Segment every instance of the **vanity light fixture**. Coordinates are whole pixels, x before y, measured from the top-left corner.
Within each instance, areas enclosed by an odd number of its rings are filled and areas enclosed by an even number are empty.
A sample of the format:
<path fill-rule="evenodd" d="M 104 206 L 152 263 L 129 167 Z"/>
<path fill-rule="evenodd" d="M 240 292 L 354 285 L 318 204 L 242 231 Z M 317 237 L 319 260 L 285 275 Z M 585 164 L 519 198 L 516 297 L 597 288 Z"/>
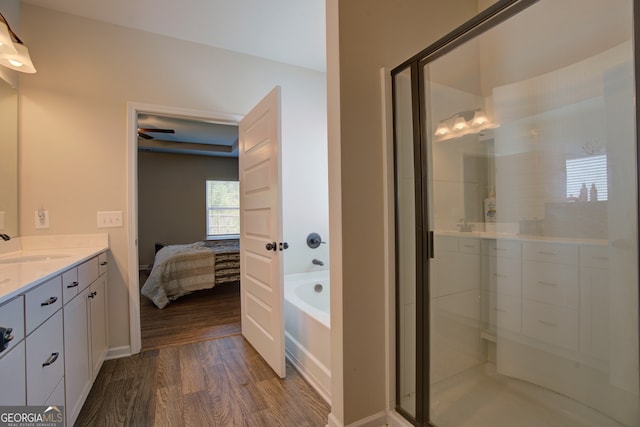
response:
<path fill-rule="evenodd" d="M 0 12 L 0 65 L 20 72 L 31 73 L 35 73 L 36 70 L 31 60 L 27 47 L 17 35 L 11 29 L 5 17 Z"/>
<path fill-rule="evenodd" d="M 463 111 L 455 113 L 439 122 L 434 132 L 437 141 L 441 141 L 469 134 L 475 134 L 487 129 L 492 129 L 498 126 L 491 122 L 482 108 L 476 109 Z"/>

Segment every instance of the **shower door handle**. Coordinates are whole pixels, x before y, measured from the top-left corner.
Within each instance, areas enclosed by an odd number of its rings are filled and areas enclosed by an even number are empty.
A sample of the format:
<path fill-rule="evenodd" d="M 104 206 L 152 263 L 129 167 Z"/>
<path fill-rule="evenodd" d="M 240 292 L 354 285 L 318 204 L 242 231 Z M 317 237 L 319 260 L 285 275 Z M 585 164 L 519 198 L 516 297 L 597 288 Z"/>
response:
<path fill-rule="evenodd" d="M 277 246 L 276 242 L 268 242 L 265 247 L 266 247 L 267 250 L 271 250 L 275 251 L 277 250 Z"/>

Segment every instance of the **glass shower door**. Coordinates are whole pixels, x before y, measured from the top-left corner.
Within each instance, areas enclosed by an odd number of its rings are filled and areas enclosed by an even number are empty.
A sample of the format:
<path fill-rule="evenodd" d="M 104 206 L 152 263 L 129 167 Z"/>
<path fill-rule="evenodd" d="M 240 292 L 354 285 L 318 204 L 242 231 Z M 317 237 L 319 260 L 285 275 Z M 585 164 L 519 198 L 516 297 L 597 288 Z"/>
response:
<path fill-rule="evenodd" d="M 638 206 L 635 65 L 633 38 L 633 2 L 626 0 L 542 0 L 487 30 L 421 62 L 422 138 L 426 151 L 424 166 L 428 178 L 424 188 L 435 252 L 428 270 L 429 291 L 428 352 L 429 380 L 426 405 L 430 424 L 440 427 L 481 426 L 640 426 L 638 367 Z"/>

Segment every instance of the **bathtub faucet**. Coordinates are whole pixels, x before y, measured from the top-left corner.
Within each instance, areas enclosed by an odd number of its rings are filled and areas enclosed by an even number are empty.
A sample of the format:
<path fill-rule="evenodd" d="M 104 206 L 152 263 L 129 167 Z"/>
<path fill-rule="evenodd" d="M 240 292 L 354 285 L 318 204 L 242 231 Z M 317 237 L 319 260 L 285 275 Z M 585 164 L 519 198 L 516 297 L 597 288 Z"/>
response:
<path fill-rule="evenodd" d="M 312 262 L 312 264 L 320 266 L 323 266 L 324 264 L 323 262 L 317 259 L 313 259 Z"/>

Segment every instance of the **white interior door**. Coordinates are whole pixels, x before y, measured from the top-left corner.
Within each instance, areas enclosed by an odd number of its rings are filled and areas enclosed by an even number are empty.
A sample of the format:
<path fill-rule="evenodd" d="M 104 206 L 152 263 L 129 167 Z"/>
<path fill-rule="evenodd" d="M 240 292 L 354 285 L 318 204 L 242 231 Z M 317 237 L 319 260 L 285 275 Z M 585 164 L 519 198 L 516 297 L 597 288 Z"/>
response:
<path fill-rule="evenodd" d="M 276 87 L 239 122 L 239 161 L 241 221 L 240 225 L 242 334 L 281 378 L 285 378 L 285 369 L 282 270 L 282 256 L 281 247 L 282 237 L 280 185 L 281 177 L 279 165 L 280 151 L 280 87 Z"/>

